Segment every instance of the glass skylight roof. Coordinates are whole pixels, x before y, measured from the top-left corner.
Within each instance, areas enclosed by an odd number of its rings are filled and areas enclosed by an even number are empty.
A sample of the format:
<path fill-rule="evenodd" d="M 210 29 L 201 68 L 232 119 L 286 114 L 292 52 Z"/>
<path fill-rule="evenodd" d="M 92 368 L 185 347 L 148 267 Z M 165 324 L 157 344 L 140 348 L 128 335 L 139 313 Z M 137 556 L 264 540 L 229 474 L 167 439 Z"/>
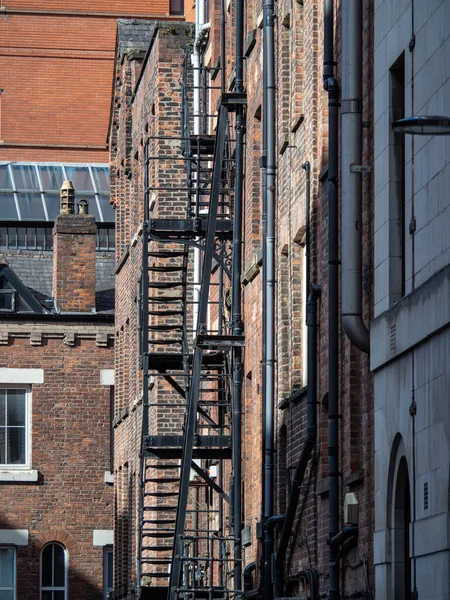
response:
<path fill-rule="evenodd" d="M 109 202 L 109 166 L 102 164 L 75 164 L 0 162 L 0 220 L 19 221 L 54 221 L 60 211 L 59 191 L 64 180 L 71 180 L 74 185 L 77 203 L 83 198 L 89 202 L 89 213 L 94 215 L 97 222 L 114 223 L 114 211 Z"/>

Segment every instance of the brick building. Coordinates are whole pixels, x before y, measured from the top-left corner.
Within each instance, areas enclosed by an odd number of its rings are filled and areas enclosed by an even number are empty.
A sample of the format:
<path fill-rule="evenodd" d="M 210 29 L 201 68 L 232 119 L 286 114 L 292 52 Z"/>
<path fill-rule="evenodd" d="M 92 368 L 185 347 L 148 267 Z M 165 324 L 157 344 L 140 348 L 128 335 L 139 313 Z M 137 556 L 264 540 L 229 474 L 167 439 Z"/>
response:
<path fill-rule="evenodd" d="M 109 174 L 107 139 L 117 18 L 185 20 L 193 9 L 179 1 L 143 2 L 69 2 L 13 1 L 0 4 L 0 227 L 1 409 L 0 494 L 2 501 L 0 546 L 1 560 L 0 595 L 9 598 L 105 598 L 112 587 L 112 523 L 113 519 L 111 411 L 113 388 L 114 232 L 114 212 L 109 201 Z M 86 200 L 90 216 L 60 215 L 60 187 L 68 179 L 76 187 L 77 201 Z"/>
<path fill-rule="evenodd" d="M 184 60 L 186 30 L 149 24 L 136 27 L 130 21 L 119 24 L 111 134 L 112 198 L 116 206 L 118 237 L 118 304 L 116 368 L 118 389 L 116 401 L 116 489 L 116 597 L 130 597 L 136 584 L 139 593 L 166 596 L 168 585 L 202 596 L 210 586 L 225 595 L 243 584 L 248 596 L 267 596 L 275 583 L 277 596 L 318 596 L 331 588 L 330 568 L 335 570 L 340 596 L 369 598 L 375 588 L 373 564 L 373 390 L 367 355 L 348 341 L 339 316 L 335 373 L 338 381 L 331 410 L 329 338 L 329 188 L 335 186 L 334 174 L 328 183 L 329 143 L 329 107 L 323 85 L 324 41 L 324 9 L 321 2 L 307 0 L 301 3 L 278 3 L 275 31 L 276 124 L 275 305 L 273 452 L 267 461 L 268 362 L 263 297 L 268 293 L 263 264 L 268 259 L 264 227 L 268 227 L 264 204 L 267 152 L 264 89 L 263 30 L 267 23 L 261 3 L 247 3 L 244 15 L 244 95 L 236 46 L 237 4 L 209 3 L 206 12 L 198 15 L 194 47 L 193 71 Z M 201 227 L 203 213 L 216 220 L 211 238 L 218 253 L 222 233 L 232 217 L 236 228 L 235 202 L 239 192 L 239 131 L 245 114 L 245 137 L 241 282 L 245 347 L 241 356 L 238 313 L 232 308 L 236 301 L 227 279 L 226 262 L 207 263 L 208 234 Z M 177 284 L 159 253 L 165 251 L 173 271 L 185 272 L 185 305 L 198 327 L 193 349 L 188 325 L 184 324 L 192 359 L 187 364 L 189 393 L 182 378 L 181 353 L 175 347 L 143 348 L 149 339 L 181 326 L 167 315 L 141 309 L 157 290 L 169 312 Z M 363 2 L 360 55 L 362 130 L 359 165 L 371 165 L 373 153 L 373 4 Z M 169 404 L 186 397 L 202 408 L 201 385 L 207 373 L 221 375 L 205 365 L 215 351 L 230 364 L 234 392 L 241 385 L 242 417 L 228 387 L 221 402 L 218 388 L 211 386 L 207 414 L 185 412 L 183 448 L 174 449 L 179 422 Z M 362 276 L 357 287 L 362 298 L 360 316 L 368 324 L 372 316 L 372 176 L 368 168 L 356 174 L 362 191 Z M 159 443 L 171 458 L 174 487 L 167 492 L 165 509 L 154 500 L 166 492 L 138 464 L 164 455 Z M 317 349 L 312 361 L 317 367 L 317 384 L 308 382 L 306 300 L 312 289 L 317 296 Z M 196 467 L 213 475 L 196 479 L 191 462 L 200 453 L 202 428 L 232 432 L 229 447 L 211 451 Z M 341 6 L 335 3 L 334 56 L 336 81 L 342 80 Z M 316 408 L 317 440 L 305 464 L 305 441 L 311 424 L 308 416 L 311 397 Z M 193 490 L 198 480 L 209 485 L 201 507 L 208 517 L 193 518 Z M 267 516 L 264 493 L 271 476 L 273 512 Z M 280 562 L 273 582 L 266 541 Z M 188 254 L 188 268 L 168 256 L 181 248 Z M 219 547 L 216 551 L 202 547 L 203 528 Z M 286 535 L 280 515 L 288 513 L 294 507 L 293 522 Z M 201 244 L 203 270 L 196 270 L 195 239 Z M 328 441 L 328 428 L 339 422 L 337 440 Z M 202 322 L 202 293 L 210 310 L 206 322 Z M 225 240 L 222 247 L 234 270 L 237 266 Z M 339 458 L 339 472 L 329 468 L 329 456 Z M 337 529 L 330 529 L 329 512 L 337 513 Z M 154 409 L 170 419 L 148 419 Z M 216 138 L 216 150 L 208 156 L 207 146 Z M 225 40 L 221 26 L 221 9 L 226 18 Z M 133 373 L 142 352 L 142 372 Z M 223 210 L 214 216 L 216 199 Z M 233 502 L 222 506 L 223 493 Z M 202 369 L 194 371 L 199 353 Z M 327 540 L 334 538 L 330 558 Z M 275 473 L 266 474 L 272 460 Z M 219 411 L 226 404 L 225 418 Z"/>
<path fill-rule="evenodd" d="M 42 0 L 6 0 L 1 4 L 0 43 L 0 115 L 0 160 L 49 162 L 60 161 L 72 162 L 105 163 L 108 159 L 106 143 L 110 102 L 117 17 L 184 20 L 184 0 L 159 0 L 151 3 L 141 0 L 118 1 L 112 2 L 104 0 L 76 3 L 65 0 L 49 3 Z M 192 7 L 186 5 L 188 19 Z"/>
<path fill-rule="evenodd" d="M 1 340 L 0 399 L 1 412 L 0 493 L 2 508 L 0 522 L 1 591 L 6 598 L 106 598 L 112 574 L 112 525 L 113 517 L 111 410 L 113 384 L 114 300 L 113 262 L 111 253 L 96 252 L 97 228 L 93 214 L 74 214 L 73 187 L 66 182 L 62 191 L 62 212 L 55 220 L 53 251 L 33 249 L 9 249 L 0 255 Z"/>

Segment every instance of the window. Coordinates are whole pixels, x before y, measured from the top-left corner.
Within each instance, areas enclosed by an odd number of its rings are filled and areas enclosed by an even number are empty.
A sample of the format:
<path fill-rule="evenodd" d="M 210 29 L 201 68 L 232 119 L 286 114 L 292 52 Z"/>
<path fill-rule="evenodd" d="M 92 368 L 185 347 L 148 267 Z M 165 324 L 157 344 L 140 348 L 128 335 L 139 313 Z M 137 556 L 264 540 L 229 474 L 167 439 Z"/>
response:
<path fill-rule="evenodd" d="M 14 290 L 8 290 L 0 290 L 0 311 L 14 312 L 15 308 L 15 294 Z"/>
<path fill-rule="evenodd" d="M 7 468 L 29 467 L 29 448 L 28 399 L 29 393 L 27 389 L 21 388 L 0 389 L 0 467 Z"/>
<path fill-rule="evenodd" d="M 44 222 L 38 226 L 29 226 L 23 225 L 17 226 L 13 225 L 0 227 L 0 249 L 15 249 L 42 250 L 51 251 L 53 248 L 53 225 L 46 222 Z M 115 251 L 115 231 L 113 223 L 97 223 L 96 246 L 96 251 Z"/>
<path fill-rule="evenodd" d="M 0 547 L 0 596 L 1 600 L 15 600 L 16 596 L 15 594 L 16 568 L 15 561 L 16 563 L 15 548 Z"/>
<path fill-rule="evenodd" d="M 89 212 L 95 216 L 97 222 L 114 223 L 114 211 L 109 202 L 109 166 L 99 164 L 86 164 L 82 165 L 68 164 L 3 162 L 0 165 L 0 212 L 2 220 L 17 221 L 30 221 L 51 222 L 57 217 L 60 211 L 60 202 L 59 198 L 61 183 L 66 179 L 72 180 L 76 191 L 77 200 L 84 198 L 88 200 L 89 206 Z"/>
<path fill-rule="evenodd" d="M 390 274 L 389 280 L 390 284 L 390 304 L 392 305 L 405 295 L 405 282 L 406 278 L 405 265 L 405 134 L 393 132 L 390 126 L 389 160 L 390 164 L 389 200 L 389 240 L 390 246 L 389 250 L 390 260 L 389 266 Z M 405 117 L 405 63 L 404 52 L 390 69 L 390 123 Z"/>
<path fill-rule="evenodd" d="M 67 560 L 65 547 L 58 543 L 50 543 L 43 548 L 41 558 L 41 600 L 66 600 L 67 596 Z"/>
<path fill-rule="evenodd" d="M 113 546 L 104 546 L 103 569 L 104 576 L 103 578 L 104 582 L 104 600 L 107 600 L 109 593 L 113 592 Z"/>
<path fill-rule="evenodd" d="M 184 0 L 170 0 L 170 14 L 173 15 L 183 15 L 184 13 Z"/>

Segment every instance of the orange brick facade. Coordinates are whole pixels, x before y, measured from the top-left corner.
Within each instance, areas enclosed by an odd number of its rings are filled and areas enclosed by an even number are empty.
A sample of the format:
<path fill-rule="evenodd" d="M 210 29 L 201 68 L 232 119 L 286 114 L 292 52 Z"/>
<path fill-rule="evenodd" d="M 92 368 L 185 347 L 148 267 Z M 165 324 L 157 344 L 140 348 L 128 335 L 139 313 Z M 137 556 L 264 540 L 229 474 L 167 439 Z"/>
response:
<path fill-rule="evenodd" d="M 117 18 L 122 17 L 184 20 L 184 16 L 171 16 L 169 0 L 161 0 L 151 3 L 141 0 L 108 2 L 104 1 L 74 3 L 67 0 L 49 3 L 43 1 L 5 0 L 0 7 L 0 67 L 2 92 L 0 96 L 0 160 L 15 160 L 89 162 L 107 162 L 107 136 L 111 91 Z M 187 4 L 187 18 L 192 18 L 192 8 Z"/>

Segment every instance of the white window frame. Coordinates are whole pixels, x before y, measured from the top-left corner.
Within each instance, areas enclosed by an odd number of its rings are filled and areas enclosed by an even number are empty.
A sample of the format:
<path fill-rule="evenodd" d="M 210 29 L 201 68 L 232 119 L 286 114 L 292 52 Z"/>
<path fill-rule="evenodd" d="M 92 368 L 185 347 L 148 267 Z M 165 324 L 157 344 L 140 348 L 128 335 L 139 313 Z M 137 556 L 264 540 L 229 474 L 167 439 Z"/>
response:
<path fill-rule="evenodd" d="M 25 463 L 23 464 L 0 463 L 0 472 L 29 471 L 31 467 L 31 408 L 32 396 L 31 387 L 26 385 L 22 385 L 6 384 L 0 383 L 0 390 L 23 390 L 25 393 Z"/>
<path fill-rule="evenodd" d="M 45 591 L 55 592 L 56 591 L 64 591 L 64 600 L 68 600 L 68 564 L 69 558 L 68 551 L 62 543 L 55 541 L 51 541 L 44 545 L 40 553 L 40 581 L 39 596 L 40 600 L 42 600 L 42 593 Z M 44 550 L 51 545 L 55 545 L 61 547 L 64 553 L 64 587 L 58 586 L 42 586 L 42 559 Z"/>
<path fill-rule="evenodd" d="M 17 556 L 16 547 L 14 546 L 0 546 L 0 549 L 5 550 L 9 550 L 7 549 L 13 550 L 13 589 L 12 587 L 13 595 L 13 600 L 16 600 L 16 596 L 17 590 L 16 592 L 17 582 L 17 573 L 16 562 Z M 1 587 L 0 585 L 0 592 L 3 591 L 11 591 L 11 587 Z"/>
<path fill-rule="evenodd" d="M 103 548 L 103 596 L 104 600 L 107 600 L 109 593 L 114 591 L 114 587 L 108 588 L 108 555 L 113 553 L 113 545 L 105 545 Z M 114 574 L 113 576 L 113 587 L 114 585 Z"/>

